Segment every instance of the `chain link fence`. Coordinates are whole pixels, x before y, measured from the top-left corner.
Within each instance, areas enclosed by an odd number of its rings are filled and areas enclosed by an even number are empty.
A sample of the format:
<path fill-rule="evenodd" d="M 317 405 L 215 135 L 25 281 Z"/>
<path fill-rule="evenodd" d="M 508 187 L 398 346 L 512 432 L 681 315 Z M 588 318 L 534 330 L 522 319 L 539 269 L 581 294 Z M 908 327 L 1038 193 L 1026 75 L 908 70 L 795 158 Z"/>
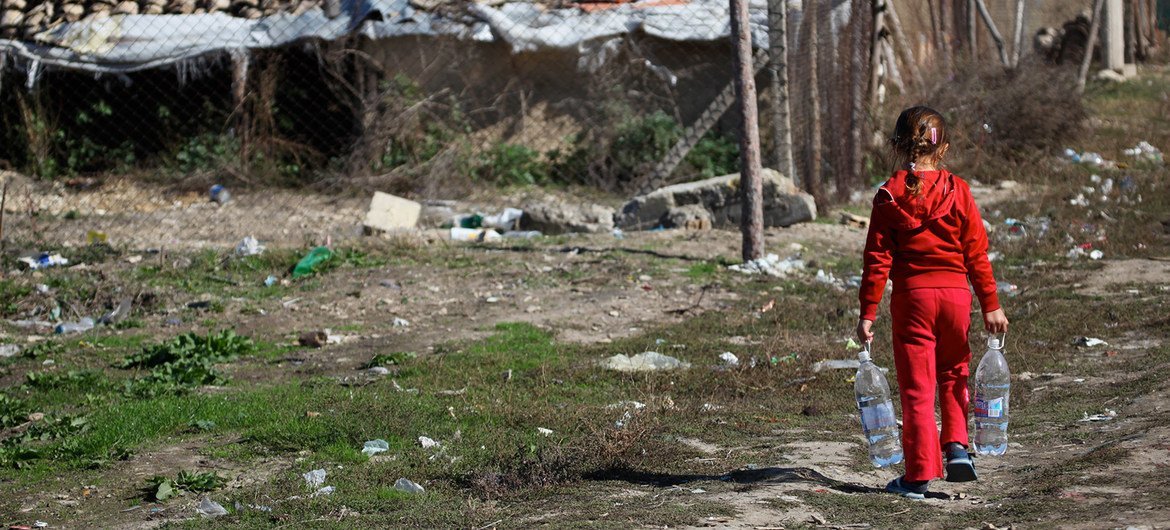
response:
<path fill-rule="evenodd" d="M 1 0 L 0 10 L 0 165 L 6 166 L 3 238 L 17 246 L 79 245 L 104 235 L 113 243 L 140 247 L 230 245 L 247 235 L 288 244 L 354 235 L 373 190 L 420 199 L 457 199 L 486 185 L 579 184 L 623 197 L 662 184 L 738 172 L 737 119 L 728 109 L 732 73 L 726 0 L 467 2 L 436 0 Z M 954 72 L 967 31 L 968 0 L 828 0 L 821 2 L 751 2 L 766 165 L 778 166 L 775 84 L 770 82 L 768 30 L 779 6 L 786 6 L 787 64 L 793 170 L 797 182 L 824 203 L 840 200 L 885 172 L 869 158 L 885 129 L 883 109 L 901 94 L 920 92 Z M 1026 1 L 1022 39 L 1007 44 L 1029 56 L 1039 27 L 1060 27 L 1090 2 Z M 1015 26 L 1018 0 L 987 0 L 990 16 L 1003 34 Z M 994 48 L 979 28 L 971 57 L 994 61 Z M 207 191 L 218 183 L 233 195 L 224 206 L 210 200 Z M 901 15 L 898 28 L 887 22 L 892 9 Z"/>

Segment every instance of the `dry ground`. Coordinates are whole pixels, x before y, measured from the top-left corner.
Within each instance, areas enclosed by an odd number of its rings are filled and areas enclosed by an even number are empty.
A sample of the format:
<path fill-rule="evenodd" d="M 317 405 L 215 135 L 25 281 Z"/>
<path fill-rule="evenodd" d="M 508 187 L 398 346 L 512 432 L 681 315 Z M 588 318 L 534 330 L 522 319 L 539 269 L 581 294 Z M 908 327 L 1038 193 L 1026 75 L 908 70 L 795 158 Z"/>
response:
<path fill-rule="evenodd" d="M 898 470 L 875 470 L 865 461 L 847 371 L 813 373 L 813 362 L 853 355 L 845 343 L 856 320 L 856 291 L 844 283 L 817 282 L 818 268 L 845 280 L 858 272 L 864 230 L 837 224 L 834 213 L 815 223 L 767 231 L 766 246 L 783 257 L 801 255 L 808 267 L 788 278 L 745 276 L 726 269 L 738 256 L 738 233 L 725 231 L 595 234 L 481 245 L 454 244 L 430 230 L 388 238 L 356 236 L 363 200 L 245 192 L 221 209 L 200 197 L 114 181 L 91 191 L 54 190 L 23 182 L 6 231 L 25 248 L 50 242 L 81 266 L 5 274 L 0 342 L 21 344 L 26 353 L 0 361 L 0 381 L 6 401 L 0 401 L 8 468 L 0 471 L 0 523 L 46 522 L 55 528 L 238 527 L 455 527 L 980 528 L 1170 528 L 1167 425 L 1170 414 L 1170 323 L 1165 315 L 1170 295 L 1169 177 L 1165 165 L 1137 165 L 1109 171 L 1064 164 L 1053 154 L 1014 189 L 981 183 L 975 191 L 992 229 L 997 277 L 1021 288 L 1004 302 L 1013 323 L 1007 354 L 1013 370 L 1011 445 L 1007 456 L 977 459 L 982 480 L 969 484 L 937 483 L 930 499 L 914 503 L 879 491 Z M 118 368 L 121 358 L 183 333 L 205 334 L 227 328 L 255 340 L 258 350 L 217 366 L 223 381 L 144 397 L 122 387 L 145 372 Z M 147 478 L 185 470 L 215 472 L 228 482 L 208 494 L 233 513 L 212 521 L 196 516 L 197 492 L 155 503 L 144 490 Z M 129 323 L 66 338 L 12 322 L 44 319 L 55 304 L 66 318 L 100 313 L 127 296 L 136 303 Z M 689 370 L 643 375 L 614 374 L 596 366 L 607 355 L 656 350 L 693 363 Z M 307 279 L 263 287 L 266 275 L 283 276 L 305 249 L 328 238 L 337 244 L 336 266 Z M 1146 114 L 1089 146 L 1118 161 L 1137 131 L 1170 130 L 1165 118 Z M 1095 173 L 1135 184 L 1087 207 L 1068 204 Z M 300 474 L 327 468 L 335 494 L 310 498 Z M 272 246 L 259 258 L 235 259 L 230 249 L 247 234 Z M 318 349 L 296 346 L 298 335 L 327 327 L 341 341 Z M 1096 114 L 1130 105 L 1141 93 L 1098 94 Z M 398 477 L 411 477 L 428 488 L 426 495 L 410 496 L 392 490 Z M 386 438 L 392 450 L 369 459 L 358 452 L 365 439 Z M 1066 256 L 1070 247 L 1087 242 L 1106 253 L 1101 261 Z M 87 230 L 107 232 L 112 250 L 84 246 Z M 1030 234 L 1022 240 L 1007 234 L 1006 218 L 1025 219 Z M 383 362 L 386 375 L 366 371 L 376 354 L 417 353 Z M 87 417 L 86 427 L 39 429 L 38 423 Z M 716 360 L 723 351 L 735 352 L 745 365 L 727 369 Z M 878 335 L 877 360 L 891 366 L 888 340 Z M 442 450 L 418 447 L 421 434 L 441 441 Z M 22 462 L 11 449 L 36 448 L 37 457 Z M 1084 336 L 1104 339 L 1108 345 L 1077 346 Z M 1148 139 L 1166 149 L 1166 132 Z M 31 412 L 45 413 L 46 420 L 22 421 Z M 1111 420 L 1081 421 L 1111 410 Z M 43 433 L 42 438 L 20 441 L 23 432 Z M 3 264 L 15 269 L 12 246 Z"/>

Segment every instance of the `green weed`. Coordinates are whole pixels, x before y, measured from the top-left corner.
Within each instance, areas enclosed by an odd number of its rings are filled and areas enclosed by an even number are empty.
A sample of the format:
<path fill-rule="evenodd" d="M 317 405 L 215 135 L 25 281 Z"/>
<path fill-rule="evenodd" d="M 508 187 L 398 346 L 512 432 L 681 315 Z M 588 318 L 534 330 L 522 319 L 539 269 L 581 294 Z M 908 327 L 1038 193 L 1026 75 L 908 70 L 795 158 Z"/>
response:
<path fill-rule="evenodd" d="M 256 346 L 250 339 L 236 335 L 231 330 L 224 330 L 218 334 L 203 336 L 190 333 L 178 337 L 168 342 L 144 348 L 141 352 L 125 357 L 119 368 L 149 368 L 149 376 L 126 381 L 126 390 L 134 395 L 151 396 L 166 393 L 182 392 L 201 385 L 221 384 L 227 380 L 213 367 L 218 363 L 228 362 L 240 356 L 256 352 Z"/>
<path fill-rule="evenodd" d="M 160 476 L 153 477 L 147 481 L 147 490 L 151 500 L 162 501 L 184 493 L 195 493 L 215 491 L 223 487 L 227 483 L 226 479 L 212 472 L 187 471 L 183 470 L 173 479 Z"/>

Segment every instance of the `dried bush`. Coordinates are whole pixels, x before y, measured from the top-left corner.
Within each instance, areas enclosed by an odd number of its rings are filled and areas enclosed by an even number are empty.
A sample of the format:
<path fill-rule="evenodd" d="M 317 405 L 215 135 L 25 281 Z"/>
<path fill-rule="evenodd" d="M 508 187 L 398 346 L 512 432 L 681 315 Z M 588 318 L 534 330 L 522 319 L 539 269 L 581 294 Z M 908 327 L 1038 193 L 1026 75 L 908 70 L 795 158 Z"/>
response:
<path fill-rule="evenodd" d="M 909 94 L 888 108 L 889 115 L 882 119 L 880 131 L 884 141 L 897 114 L 902 108 L 915 104 L 924 104 L 940 111 L 947 118 L 952 145 L 947 164 L 961 171 L 993 170 L 1002 167 L 1015 167 L 1035 159 L 1039 153 L 1050 153 L 1073 143 L 1084 132 L 1087 113 L 1082 98 L 1074 90 L 1073 70 L 1036 63 L 1026 63 L 1013 70 L 1005 70 L 998 66 L 977 64 L 958 67 L 954 78 L 940 82 L 926 94 Z M 889 168 L 888 146 L 881 144 L 875 154 L 876 169 Z"/>

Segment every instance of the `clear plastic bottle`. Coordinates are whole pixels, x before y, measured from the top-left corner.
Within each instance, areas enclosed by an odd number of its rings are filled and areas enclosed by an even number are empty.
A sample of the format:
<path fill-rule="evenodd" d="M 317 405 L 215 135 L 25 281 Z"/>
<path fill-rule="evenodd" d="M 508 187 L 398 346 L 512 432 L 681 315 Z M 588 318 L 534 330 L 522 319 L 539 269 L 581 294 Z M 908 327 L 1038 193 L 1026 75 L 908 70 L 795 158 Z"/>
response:
<path fill-rule="evenodd" d="M 880 468 L 899 463 L 903 460 L 901 441 L 887 380 L 878 366 L 872 362 L 868 349 L 858 354 L 860 363 L 855 379 L 854 388 L 863 430 L 869 446 L 870 459 L 874 466 Z"/>
<path fill-rule="evenodd" d="M 1009 419 L 1010 373 L 1002 350 L 1003 344 L 1000 338 L 992 336 L 987 342 L 988 349 L 983 356 L 977 368 L 975 378 L 975 424 L 976 430 L 974 444 L 977 453 L 983 455 L 1003 455 L 1007 448 L 1007 430 Z"/>

